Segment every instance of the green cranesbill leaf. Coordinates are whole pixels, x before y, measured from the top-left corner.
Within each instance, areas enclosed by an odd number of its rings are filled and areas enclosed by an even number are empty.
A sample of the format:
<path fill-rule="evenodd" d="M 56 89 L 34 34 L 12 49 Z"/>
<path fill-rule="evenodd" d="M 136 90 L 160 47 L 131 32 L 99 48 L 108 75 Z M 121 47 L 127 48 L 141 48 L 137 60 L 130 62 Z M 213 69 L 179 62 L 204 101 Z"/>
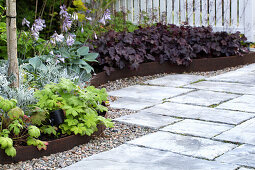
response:
<path fill-rule="evenodd" d="M 38 127 L 31 125 L 28 127 L 28 134 L 32 137 L 38 138 L 40 135 L 40 131 Z"/>
<path fill-rule="evenodd" d="M 8 148 L 13 146 L 13 140 L 11 138 L 7 137 L 0 137 L 0 144 L 2 149 Z"/>

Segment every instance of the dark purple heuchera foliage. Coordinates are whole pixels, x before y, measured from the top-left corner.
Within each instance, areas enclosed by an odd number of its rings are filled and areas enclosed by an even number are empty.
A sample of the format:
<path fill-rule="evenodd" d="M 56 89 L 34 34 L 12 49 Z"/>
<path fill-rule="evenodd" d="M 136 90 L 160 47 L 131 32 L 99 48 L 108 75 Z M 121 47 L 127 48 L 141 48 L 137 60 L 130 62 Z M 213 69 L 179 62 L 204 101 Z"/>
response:
<path fill-rule="evenodd" d="M 138 69 L 139 64 L 153 61 L 157 61 L 161 63 L 165 62 L 169 62 L 174 64 L 188 66 L 191 62 L 193 58 L 218 57 L 226 56 L 241 55 L 249 50 L 241 44 L 246 38 L 238 33 L 233 34 L 229 34 L 225 32 L 212 32 L 212 27 L 198 27 L 182 26 L 158 24 L 154 26 L 144 28 L 140 28 L 131 33 L 125 32 L 118 33 L 113 31 L 110 31 L 92 42 L 90 43 L 94 45 L 94 51 L 100 54 L 98 58 L 99 67 L 107 72 L 107 74 L 116 69 L 123 69 L 124 67 L 128 67 L 132 69 Z"/>

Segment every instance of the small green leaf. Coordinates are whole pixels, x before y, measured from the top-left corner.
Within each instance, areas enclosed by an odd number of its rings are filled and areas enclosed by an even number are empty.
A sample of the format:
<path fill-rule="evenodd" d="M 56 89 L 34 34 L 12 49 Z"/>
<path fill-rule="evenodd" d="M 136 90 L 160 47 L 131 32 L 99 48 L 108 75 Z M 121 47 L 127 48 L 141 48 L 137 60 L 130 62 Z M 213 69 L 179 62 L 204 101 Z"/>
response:
<path fill-rule="evenodd" d="M 88 54 L 89 50 L 89 47 L 83 46 L 84 47 L 80 47 L 77 51 L 77 52 L 80 56 L 84 56 Z"/>
<path fill-rule="evenodd" d="M 98 53 L 87 53 L 89 54 L 85 55 L 83 59 L 88 62 L 99 62 L 95 59 L 98 57 Z"/>
<path fill-rule="evenodd" d="M 11 138 L 7 137 L 0 137 L 0 142 L 2 150 L 3 149 L 8 148 L 13 146 L 13 140 Z"/>
<path fill-rule="evenodd" d="M 40 131 L 38 127 L 31 125 L 28 127 L 28 134 L 32 137 L 38 138 L 40 135 Z"/>
<path fill-rule="evenodd" d="M 13 157 L 16 156 L 16 149 L 13 147 L 9 147 L 5 149 L 5 153 L 9 156 Z"/>

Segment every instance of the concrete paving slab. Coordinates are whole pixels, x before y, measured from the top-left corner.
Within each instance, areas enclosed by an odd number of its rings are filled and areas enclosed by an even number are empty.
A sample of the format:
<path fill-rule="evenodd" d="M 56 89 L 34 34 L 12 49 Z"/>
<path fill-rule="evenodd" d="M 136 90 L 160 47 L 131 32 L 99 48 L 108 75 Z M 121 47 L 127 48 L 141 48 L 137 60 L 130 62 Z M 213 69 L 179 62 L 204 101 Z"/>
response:
<path fill-rule="evenodd" d="M 117 121 L 130 124 L 134 124 L 139 126 L 143 126 L 157 129 L 164 126 L 177 122 L 182 120 L 183 119 L 178 119 L 167 116 L 160 115 L 146 112 L 139 112 L 139 113 L 123 116 L 119 118 L 115 119 Z"/>
<path fill-rule="evenodd" d="M 242 94 L 255 94 L 255 86 L 250 85 L 246 84 L 235 83 L 225 82 L 206 81 L 205 81 L 201 81 L 203 82 L 197 82 L 199 83 L 191 84 L 183 87 L 185 87 L 197 89 L 208 90 L 213 91 L 226 92 Z"/>
<path fill-rule="evenodd" d="M 219 134 L 234 127 L 233 125 L 229 125 L 216 123 L 202 121 L 196 120 L 189 120 L 187 119 L 176 123 L 172 125 L 167 126 L 159 130 L 166 131 L 177 133 L 190 135 L 195 136 L 210 138 L 214 137 L 214 136 Z"/>
<path fill-rule="evenodd" d="M 148 84 L 155 85 L 168 86 L 177 87 L 186 85 L 196 81 L 206 78 L 203 76 L 196 75 L 182 74 L 176 74 L 172 75 L 169 75 L 159 78 L 151 80 L 146 81 L 145 83 Z"/>
<path fill-rule="evenodd" d="M 216 161 L 221 162 L 233 164 L 237 164 L 241 165 L 255 168 L 255 147 L 254 145 L 250 145 L 244 144 L 246 145 L 242 145 L 228 152 L 217 158 L 216 157 Z"/>
<path fill-rule="evenodd" d="M 162 102 L 158 100 L 140 99 L 135 98 L 123 97 L 124 98 L 120 98 L 113 102 L 110 102 L 110 107 L 119 109 L 124 108 L 122 109 L 139 110 L 158 104 L 159 104 Z"/>
<path fill-rule="evenodd" d="M 205 106 L 216 105 L 220 103 L 234 98 L 239 97 L 239 95 L 231 94 L 216 92 L 200 90 L 198 91 L 190 92 L 190 93 L 183 95 L 179 96 L 169 99 L 169 101 L 174 102 L 188 104 L 198 105 Z"/>
<path fill-rule="evenodd" d="M 223 103 L 216 107 L 217 108 L 233 110 L 248 112 L 252 112 L 255 113 L 255 96 L 251 95 L 244 95 L 229 101 L 225 103 Z"/>
<path fill-rule="evenodd" d="M 231 170 L 236 168 L 238 166 L 221 163 L 214 161 L 210 161 L 193 158 L 176 154 L 169 152 L 135 146 L 125 144 L 109 151 L 94 155 L 68 167 L 64 168 L 64 170 L 74 170 L 72 169 L 78 170 L 85 169 L 94 170 L 92 169 L 101 170 L 161 170 L 189 170 L 193 169 L 200 170 L 210 170 L 227 169 Z"/>
<path fill-rule="evenodd" d="M 236 71 L 240 72 L 238 71 L 246 72 L 250 72 L 255 71 L 255 64 L 252 64 L 245 66 L 236 70 Z"/>
<path fill-rule="evenodd" d="M 212 77 L 206 79 L 206 80 L 221 81 L 228 82 L 232 82 L 248 84 L 255 84 L 255 72 L 236 71 L 233 71 L 229 72 Z"/>
<path fill-rule="evenodd" d="M 237 145 L 226 143 L 211 140 L 202 138 L 186 136 L 174 134 L 167 132 L 165 132 L 159 131 L 142 137 L 129 142 L 127 143 L 132 144 L 151 148 L 169 151 L 185 155 L 213 160 L 216 157 L 236 147 Z"/>
<path fill-rule="evenodd" d="M 238 142 L 242 143 L 251 144 L 255 145 L 255 118 L 250 120 L 249 120 L 233 128 L 228 131 L 224 132 L 218 136 L 214 137 L 217 139 L 234 142 Z"/>
<path fill-rule="evenodd" d="M 252 118 L 255 117 L 255 115 L 251 113 L 247 113 L 235 111 L 231 111 L 212 108 L 197 106 L 182 104 L 173 103 L 169 102 L 165 102 L 165 103 L 157 105 L 153 107 L 146 109 L 142 110 L 144 111 L 162 115 L 166 115 L 183 118 L 189 118 L 203 120 L 209 121 L 216 122 L 231 124 L 238 124 L 244 121 Z"/>
<path fill-rule="evenodd" d="M 112 96 L 124 97 L 128 97 L 140 99 L 160 100 L 161 101 L 162 99 L 169 98 L 175 96 L 192 91 L 191 89 L 180 88 L 168 87 L 151 86 L 139 85 L 134 85 L 136 86 L 132 86 L 118 90 L 109 92 L 108 94 Z"/>

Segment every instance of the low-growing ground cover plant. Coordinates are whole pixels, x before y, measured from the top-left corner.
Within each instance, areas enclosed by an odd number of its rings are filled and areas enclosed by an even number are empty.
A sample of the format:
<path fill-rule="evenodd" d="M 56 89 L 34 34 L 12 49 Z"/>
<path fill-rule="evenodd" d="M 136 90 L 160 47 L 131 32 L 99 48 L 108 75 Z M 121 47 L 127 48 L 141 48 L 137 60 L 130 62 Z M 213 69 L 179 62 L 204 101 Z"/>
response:
<path fill-rule="evenodd" d="M 40 132 L 39 128 L 26 122 L 28 117 L 24 114 L 23 110 L 16 106 L 17 102 L 15 99 L 8 100 L 0 96 L 0 112 L 1 118 L 0 137 L 0 141 L 1 149 L 4 149 L 7 155 L 12 157 L 16 156 L 16 150 L 13 146 L 22 145 L 26 145 L 24 144 L 36 146 L 39 150 L 43 149 L 47 150 L 47 142 L 44 142 L 38 139 L 39 135 L 40 137 Z"/>
<path fill-rule="evenodd" d="M 96 40 L 91 41 L 91 48 L 94 48 L 94 51 L 99 53 L 99 57 L 97 58 L 99 65 L 93 65 L 100 70 L 105 70 L 108 74 L 115 69 L 122 69 L 126 67 L 133 69 L 138 69 L 139 64 L 153 61 L 157 61 L 161 63 L 166 62 L 187 66 L 193 61 L 191 59 L 207 57 L 218 57 L 240 55 L 248 52 L 248 49 L 244 43 L 247 39 L 239 33 L 231 34 L 224 32 L 213 32 L 212 27 L 193 27 L 184 25 L 180 26 L 172 25 L 164 25 L 158 22 L 158 24 L 148 27 L 143 28 L 141 27 L 133 32 L 122 32 L 118 33 L 114 31 L 110 31 Z"/>
<path fill-rule="evenodd" d="M 101 104 L 107 100 L 107 94 L 105 89 L 96 89 L 95 87 L 91 86 L 83 89 L 76 85 L 71 81 L 67 79 L 61 79 L 61 81 L 57 84 L 52 83 L 45 86 L 44 89 L 35 92 L 35 96 L 38 100 L 37 106 L 49 112 L 60 109 L 64 111 L 65 115 L 65 119 L 63 124 L 56 128 L 61 129 L 61 133 L 70 135 L 70 134 L 90 135 L 97 130 L 97 124 L 101 122 L 107 127 L 111 127 L 114 125 L 110 120 L 98 115 L 98 112 L 108 111 L 106 107 Z M 42 126 L 42 132 L 50 133 L 44 130 L 45 126 Z M 53 129 L 51 133 L 56 133 Z M 49 126 L 46 127 L 49 128 Z"/>

